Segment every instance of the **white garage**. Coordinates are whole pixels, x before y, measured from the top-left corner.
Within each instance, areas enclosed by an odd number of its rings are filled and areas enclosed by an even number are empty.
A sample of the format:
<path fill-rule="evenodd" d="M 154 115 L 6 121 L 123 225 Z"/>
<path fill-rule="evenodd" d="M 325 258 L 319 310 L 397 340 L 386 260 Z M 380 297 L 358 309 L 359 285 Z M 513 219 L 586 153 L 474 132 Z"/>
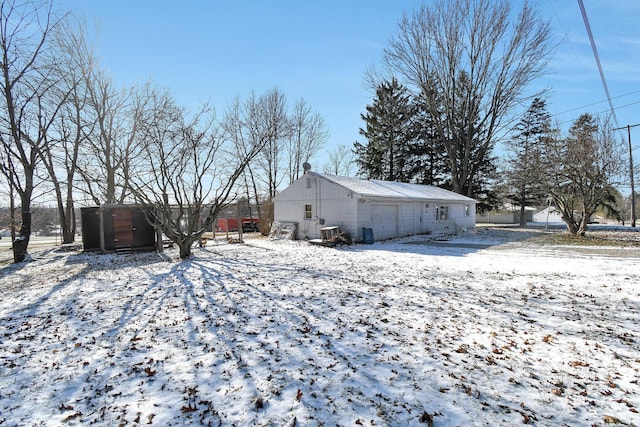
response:
<path fill-rule="evenodd" d="M 398 210 L 399 208 L 397 204 L 372 204 L 371 205 L 371 229 L 372 227 L 374 237 L 379 240 L 384 240 L 398 237 Z"/>
<path fill-rule="evenodd" d="M 363 229 L 372 229 L 374 240 L 383 240 L 417 234 L 436 233 L 442 230 L 455 231 L 475 228 L 476 208 L 476 200 L 456 193 L 433 186 L 336 176 L 307 171 L 304 175 L 276 196 L 274 200 L 274 218 L 276 222 L 297 224 L 296 238 L 301 239 L 317 239 L 321 237 L 320 229 L 330 226 L 338 226 L 341 230 L 349 232 L 356 241 L 363 241 Z"/>

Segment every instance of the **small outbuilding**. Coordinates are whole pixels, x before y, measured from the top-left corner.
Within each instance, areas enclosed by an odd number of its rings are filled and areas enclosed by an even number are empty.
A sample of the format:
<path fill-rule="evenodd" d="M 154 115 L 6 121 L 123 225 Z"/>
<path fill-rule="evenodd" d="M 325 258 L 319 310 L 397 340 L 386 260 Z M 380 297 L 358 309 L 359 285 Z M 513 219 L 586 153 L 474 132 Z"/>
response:
<path fill-rule="evenodd" d="M 355 241 L 368 240 L 371 231 L 375 240 L 382 240 L 418 234 L 441 233 L 453 234 L 462 229 L 475 229 L 476 206 L 477 200 L 434 186 L 336 176 L 318 173 L 307 170 L 304 175 L 293 183 L 274 198 L 274 218 L 276 222 L 297 223 L 297 239 L 321 239 L 321 229 L 331 226 L 336 226 L 349 233 Z"/>
<path fill-rule="evenodd" d="M 128 205 L 108 204 L 103 206 L 81 208 L 82 229 L 83 247 L 85 251 L 99 251 L 103 252 L 116 251 L 156 250 L 157 234 L 155 228 L 147 222 L 142 208 L 136 205 Z"/>
<path fill-rule="evenodd" d="M 477 223 L 500 224 L 520 224 L 521 208 L 522 207 L 509 204 L 505 204 L 502 208 L 488 211 L 482 214 L 478 214 L 476 219 Z M 537 211 L 535 207 L 525 206 L 525 223 L 534 222 L 534 215 Z"/>

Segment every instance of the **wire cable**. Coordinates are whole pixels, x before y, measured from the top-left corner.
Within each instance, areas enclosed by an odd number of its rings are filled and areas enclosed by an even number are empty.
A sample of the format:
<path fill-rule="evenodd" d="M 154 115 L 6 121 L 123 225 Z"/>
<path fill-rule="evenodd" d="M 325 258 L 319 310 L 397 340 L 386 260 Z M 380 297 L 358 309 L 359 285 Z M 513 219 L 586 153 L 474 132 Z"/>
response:
<path fill-rule="evenodd" d="M 613 104 L 611 98 L 604 74 L 596 46 L 590 26 L 587 16 L 585 8 L 582 0 L 578 0 L 579 5 L 591 45 L 592 49 L 598 68 L 600 75 L 609 104 L 613 119 L 617 127 L 619 127 L 619 125 Z"/>
<path fill-rule="evenodd" d="M 557 116 L 580 110 L 596 105 L 600 104 L 608 100 L 597 101 L 592 103 L 577 107 L 564 111 L 554 114 Z M 621 98 L 635 94 L 640 93 L 640 89 L 635 91 L 616 96 L 611 98 L 613 100 Z M 637 104 L 639 101 L 617 107 L 618 110 L 627 106 Z"/>

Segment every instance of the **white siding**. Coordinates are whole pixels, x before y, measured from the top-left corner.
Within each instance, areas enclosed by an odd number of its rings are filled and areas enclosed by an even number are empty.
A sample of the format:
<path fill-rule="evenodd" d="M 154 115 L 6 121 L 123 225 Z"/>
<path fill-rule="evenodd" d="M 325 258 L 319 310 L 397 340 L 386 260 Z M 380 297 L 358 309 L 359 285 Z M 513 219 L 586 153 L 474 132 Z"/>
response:
<path fill-rule="evenodd" d="M 459 229 L 462 228 L 466 229 L 475 227 L 475 204 L 469 203 L 468 204 L 462 203 L 456 203 L 454 204 L 449 204 L 449 219 L 453 220 L 456 224 Z"/>
<path fill-rule="evenodd" d="M 422 203 L 423 214 L 422 218 L 423 218 L 422 232 L 424 233 L 433 231 L 434 228 L 435 204 L 434 202 L 427 202 Z"/>
<path fill-rule="evenodd" d="M 361 199 L 357 206 L 357 229 L 353 236 L 357 236 L 357 240 L 362 240 L 362 227 L 372 228 L 374 232 L 374 239 L 379 240 L 433 232 L 436 227 L 435 211 L 437 206 L 448 206 L 450 220 L 454 220 L 459 228 L 473 228 L 475 224 L 475 213 L 474 206 L 470 205 L 469 211 L 470 217 L 465 216 L 465 204 L 436 201 L 407 201 L 399 202 L 395 200 L 384 198 Z M 391 212 L 395 209 L 396 214 Z"/>
<path fill-rule="evenodd" d="M 501 212 L 499 213 L 490 213 L 482 215 L 477 216 L 477 222 L 480 223 L 507 224 L 517 224 L 519 221 L 517 215 L 512 212 Z"/>
<path fill-rule="evenodd" d="M 330 226 L 338 226 L 344 231 L 349 232 L 356 241 L 362 241 L 362 228 L 373 228 L 375 241 L 433 231 L 435 227 L 435 211 L 438 206 L 448 206 L 448 219 L 454 221 L 458 228 L 475 228 L 475 200 L 464 197 L 435 187 L 328 176 L 311 172 L 306 174 L 279 194 L 275 200 L 275 220 L 298 222 L 298 239 L 311 239 L 320 238 L 320 228 Z M 312 204 L 312 219 L 304 219 L 304 204 Z"/>
<path fill-rule="evenodd" d="M 371 227 L 373 230 L 373 235 L 375 240 L 383 240 L 398 237 L 399 219 L 398 213 L 399 209 L 398 205 L 394 204 L 377 204 L 371 203 Z"/>
<path fill-rule="evenodd" d="M 293 221 L 298 223 L 297 239 L 315 239 L 320 238 L 320 228 L 335 225 L 355 236 L 357 232 L 356 208 L 357 198 L 353 197 L 353 193 L 344 188 L 318 176 L 311 175 L 302 177 L 276 196 L 274 207 L 274 220 L 279 221 Z M 312 219 L 305 219 L 303 207 L 309 203 L 312 207 Z"/>
<path fill-rule="evenodd" d="M 356 234 L 352 234 L 355 238 L 357 235 L 357 240 L 361 241 L 363 237 L 362 228 L 372 228 L 371 219 L 371 206 L 370 202 L 365 199 L 359 199 L 356 207 L 357 211 L 356 220 L 357 221 L 356 228 Z"/>
<path fill-rule="evenodd" d="M 422 216 L 422 204 L 417 202 L 405 202 L 400 205 L 399 232 L 399 237 L 423 233 L 422 232 L 421 220 Z"/>

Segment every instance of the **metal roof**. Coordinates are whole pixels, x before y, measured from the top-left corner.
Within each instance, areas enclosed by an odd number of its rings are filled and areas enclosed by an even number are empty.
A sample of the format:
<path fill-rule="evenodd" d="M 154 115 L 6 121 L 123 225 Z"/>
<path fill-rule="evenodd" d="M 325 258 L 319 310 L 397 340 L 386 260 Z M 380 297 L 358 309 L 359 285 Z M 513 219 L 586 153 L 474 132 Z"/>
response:
<path fill-rule="evenodd" d="M 312 172 L 306 172 L 316 175 L 363 196 L 372 197 L 401 198 L 412 199 L 435 200 L 441 200 L 467 202 L 476 202 L 476 200 L 457 193 L 434 186 L 397 182 L 377 180 L 370 180 L 352 177 L 347 177 L 337 176 Z"/>

